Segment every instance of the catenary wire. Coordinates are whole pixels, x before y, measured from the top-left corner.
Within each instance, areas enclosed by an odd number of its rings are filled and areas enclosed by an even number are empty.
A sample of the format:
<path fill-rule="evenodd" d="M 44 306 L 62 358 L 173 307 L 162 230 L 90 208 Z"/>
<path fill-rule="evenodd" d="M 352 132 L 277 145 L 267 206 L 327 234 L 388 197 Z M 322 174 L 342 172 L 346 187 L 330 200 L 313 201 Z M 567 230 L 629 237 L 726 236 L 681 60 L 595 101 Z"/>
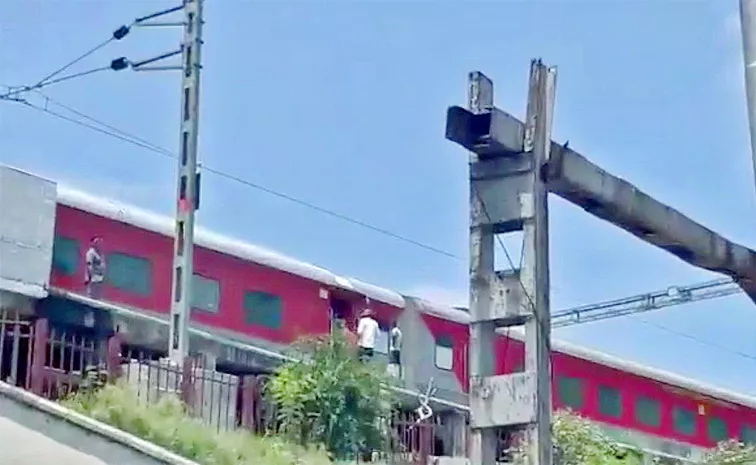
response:
<path fill-rule="evenodd" d="M 123 142 L 128 143 L 160 155 L 175 159 L 176 155 L 171 151 L 108 124 L 45 95 L 38 91 L 42 95 L 50 102 L 80 117 L 90 121 L 95 124 L 89 124 L 54 111 L 25 101 L 19 102 L 28 107 L 66 121 L 114 138 Z M 672 329 L 666 326 L 651 322 L 633 315 L 628 315 L 643 323 L 678 336 L 686 338 L 695 342 L 737 355 L 748 360 L 756 361 L 756 355 L 741 352 L 695 336 L 684 332 Z M 258 190 L 262 190 L 269 193 L 314 209 L 339 218 L 343 216 L 335 212 L 313 205 L 301 200 L 242 179 L 221 171 L 210 168 L 204 167 L 206 171 L 211 171 L 218 176 L 222 176 Z M 500 246 L 504 252 L 510 265 L 514 270 L 514 262 L 501 238 L 497 237 Z M 345 221 L 361 224 L 360 220 L 343 217 Z M 459 260 L 459 257 L 447 252 L 441 251 L 445 255 Z M 433 251 L 438 250 L 429 246 L 424 246 Z M 96 126 L 95 123 L 108 129 L 106 130 Z M 383 229 L 375 227 L 376 232 Z M 529 302 L 533 305 L 532 301 L 528 295 Z M 509 327 L 506 335 L 509 336 Z M 370 225 L 365 223 L 370 229 Z"/>
<path fill-rule="evenodd" d="M 137 136 L 102 121 L 78 110 L 58 100 L 39 90 L 34 91 L 43 97 L 46 103 L 55 105 L 71 113 L 102 127 L 106 128 L 110 131 L 131 140 L 127 142 L 135 141 L 139 143 L 139 147 L 173 158 L 174 154 L 169 150 Z M 73 122 L 78 123 L 75 119 Z"/>
<path fill-rule="evenodd" d="M 53 80 L 53 78 L 68 69 L 72 66 L 95 53 L 117 39 L 114 35 L 57 69 L 38 81 L 33 85 L 13 88 L 2 95 L 0 95 L 0 99 L 7 99 L 28 91 L 45 87 L 49 85 L 67 80 L 85 76 L 97 72 L 111 68 L 105 67 L 78 73 Z"/>
<path fill-rule="evenodd" d="M 201 169 L 221 177 L 300 205 L 341 220 L 373 231 L 456 260 L 462 260 L 458 256 L 452 253 L 369 223 L 314 204 L 293 196 L 278 191 L 210 166 L 202 164 Z M 79 111 L 48 98 L 49 101 L 79 116 L 109 129 L 105 130 L 94 125 L 83 122 L 41 106 L 25 101 L 20 102 L 26 106 L 72 123 L 85 127 L 164 156 L 174 159 L 178 156 L 169 150 L 147 142 L 142 139 L 117 129 Z"/>
<path fill-rule="evenodd" d="M 518 271 L 517 274 L 517 280 L 528 302 L 528 305 L 540 329 L 548 334 L 547 330 L 550 329 L 546 324 L 539 312 L 527 288 L 523 282 Z M 496 240 L 503 251 L 509 265 L 513 271 L 517 271 L 514 262 L 507 248 L 500 235 L 495 235 Z M 488 211 L 481 195 L 473 185 L 472 189 L 477 200 L 481 207 L 482 211 L 490 223 L 492 218 Z M 506 329 L 504 347 L 502 356 L 505 364 L 506 364 L 508 350 L 511 338 L 511 328 L 509 325 Z M 546 338 L 547 344 L 547 352 L 551 358 L 551 337 Z M 523 236 L 521 248 L 521 253 L 524 251 L 525 237 Z M 522 267 L 522 259 L 520 267 Z"/>
<path fill-rule="evenodd" d="M 57 69 L 42 79 L 41 79 L 32 87 L 36 88 L 69 68 L 84 59 L 95 53 L 117 39 L 111 35 L 108 39 L 97 45 L 61 67 Z"/>
<path fill-rule="evenodd" d="M 155 149 L 155 147 L 151 146 L 130 138 L 111 131 L 105 130 L 94 125 L 83 122 L 75 119 L 41 106 L 36 105 L 24 100 L 19 102 L 20 103 L 25 106 L 45 113 L 58 118 L 81 126 L 100 133 L 120 140 L 157 153 L 162 153 Z"/>
<path fill-rule="evenodd" d="M 4 100 L 12 98 L 24 93 L 40 89 L 62 82 L 83 77 L 103 71 L 111 70 L 111 66 L 104 66 L 85 71 L 71 74 L 55 79 L 49 80 L 43 83 L 30 86 L 11 87 L 8 91 L 0 96 L 0 100 Z"/>
<path fill-rule="evenodd" d="M 644 324 L 651 326 L 674 335 L 688 339 L 697 343 L 711 347 L 726 352 L 731 353 L 752 361 L 756 361 L 756 355 L 751 354 L 744 352 L 719 344 L 715 342 L 700 338 L 688 333 L 676 330 L 660 324 L 652 322 L 642 318 L 634 317 L 639 321 Z"/>

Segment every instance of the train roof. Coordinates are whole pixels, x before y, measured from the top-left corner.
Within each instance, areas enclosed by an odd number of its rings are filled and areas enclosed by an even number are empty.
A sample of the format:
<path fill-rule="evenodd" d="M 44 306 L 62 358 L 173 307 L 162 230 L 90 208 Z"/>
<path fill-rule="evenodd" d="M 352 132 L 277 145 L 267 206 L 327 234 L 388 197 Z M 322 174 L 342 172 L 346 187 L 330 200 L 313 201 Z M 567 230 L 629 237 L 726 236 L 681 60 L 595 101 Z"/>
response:
<path fill-rule="evenodd" d="M 325 269 L 252 244 L 198 227 L 195 236 L 196 245 L 298 275 L 331 286 L 359 293 L 376 300 L 401 308 L 405 307 L 405 298 L 399 293 L 352 278 L 344 277 Z M 701 394 L 717 399 L 756 409 L 756 398 L 706 384 L 678 375 L 565 342 L 553 339 L 552 348 L 559 352 Z M 58 184 L 58 203 L 168 236 L 173 236 L 174 224 L 171 217 L 154 213 L 138 207 L 92 195 L 69 187 Z M 422 299 L 414 298 L 424 312 L 462 324 L 469 324 L 470 316 L 467 311 L 426 301 Z M 522 340 L 524 335 L 521 330 L 511 330 L 510 335 L 516 339 Z"/>
<path fill-rule="evenodd" d="M 745 395 L 729 390 L 710 385 L 679 375 L 583 347 L 568 342 L 552 339 L 552 349 L 558 352 L 650 379 L 675 387 L 694 392 L 716 399 L 756 409 L 756 397 Z M 426 313 L 463 324 L 469 324 L 471 318 L 467 310 L 444 306 L 419 299 L 419 307 Z M 520 341 L 524 340 L 524 330 L 515 328 L 508 332 L 511 337 Z"/>
<path fill-rule="evenodd" d="M 194 242 L 199 246 L 310 279 L 331 286 L 359 293 L 368 297 L 400 308 L 404 308 L 404 298 L 396 292 L 354 279 L 338 275 L 328 270 L 237 239 L 218 234 L 197 226 Z M 58 202 L 64 205 L 88 212 L 167 236 L 173 236 L 175 227 L 173 218 L 161 215 L 133 206 L 96 196 L 59 184 L 57 188 Z"/>

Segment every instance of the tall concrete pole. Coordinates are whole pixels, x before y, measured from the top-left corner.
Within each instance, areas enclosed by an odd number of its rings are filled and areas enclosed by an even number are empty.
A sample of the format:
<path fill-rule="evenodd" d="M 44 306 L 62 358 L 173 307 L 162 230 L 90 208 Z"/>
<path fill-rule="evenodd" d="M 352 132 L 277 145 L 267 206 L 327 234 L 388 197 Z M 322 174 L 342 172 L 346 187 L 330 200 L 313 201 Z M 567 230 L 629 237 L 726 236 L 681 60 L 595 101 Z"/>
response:
<path fill-rule="evenodd" d="M 548 191 L 544 178 L 551 147 L 550 136 L 553 110 L 556 72 L 538 60 L 531 63 L 527 119 L 523 125 L 493 105 L 493 82 L 480 72 L 470 73 L 468 108 L 452 107 L 447 112 L 446 137 L 470 150 L 470 340 L 469 349 L 470 461 L 472 465 L 488 465 L 499 460 L 498 436 L 500 432 L 510 435 L 524 432 L 529 444 L 527 452 L 530 465 L 552 465 L 549 278 Z M 496 376 L 495 365 L 496 329 L 523 325 L 526 331 L 524 372 Z M 494 245 L 497 235 L 523 231 L 524 251 L 522 269 L 495 271 Z"/>
<path fill-rule="evenodd" d="M 182 363 L 184 358 L 188 353 L 188 327 L 190 318 L 193 275 L 193 260 L 195 213 L 199 205 L 197 167 L 201 57 L 203 16 L 202 0 L 184 0 L 183 7 L 185 15 L 184 32 L 182 47 L 182 76 L 180 128 L 180 149 L 177 173 L 177 198 L 175 232 L 169 350 L 169 357 L 173 362 Z"/>
<path fill-rule="evenodd" d="M 745 72 L 745 84 L 752 159 L 754 173 L 756 177 L 756 0 L 740 0 L 740 15 L 743 49 Z"/>
<path fill-rule="evenodd" d="M 533 161 L 532 217 L 523 222 L 524 257 L 521 275 L 525 290 L 533 298 L 529 302 L 533 313 L 525 324 L 525 373 L 534 373 L 536 397 L 535 414 L 536 421 L 526 428 L 529 464 L 550 465 L 553 460 L 551 430 L 552 409 L 550 349 L 551 330 L 550 299 L 548 191 L 543 174 L 550 158 L 552 120 L 555 95 L 556 68 L 548 68 L 539 61 L 532 64 L 529 100 L 526 114 L 524 147 L 526 151 L 532 147 Z"/>
<path fill-rule="evenodd" d="M 495 376 L 496 333 L 497 323 L 490 317 L 494 303 L 491 297 L 491 281 L 495 275 L 495 243 L 487 207 L 473 176 L 474 168 L 480 163 L 478 154 L 470 153 L 470 160 L 470 263 L 470 307 L 471 319 L 469 329 L 469 375 L 472 386 L 473 381 Z M 497 462 L 498 431 L 495 427 L 477 428 L 475 413 L 472 409 L 469 455 L 471 465 L 493 464 Z M 471 72 L 468 79 L 468 110 L 474 115 L 486 114 L 493 106 L 493 82 L 480 72 Z"/>

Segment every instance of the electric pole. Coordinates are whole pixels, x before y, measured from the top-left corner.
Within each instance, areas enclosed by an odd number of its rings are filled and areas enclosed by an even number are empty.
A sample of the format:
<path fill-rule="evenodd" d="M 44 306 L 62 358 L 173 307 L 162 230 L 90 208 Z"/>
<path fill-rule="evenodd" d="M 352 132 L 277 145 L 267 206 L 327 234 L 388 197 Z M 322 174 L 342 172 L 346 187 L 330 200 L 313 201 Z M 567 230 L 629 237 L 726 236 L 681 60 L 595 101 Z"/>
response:
<path fill-rule="evenodd" d="M 177 198 L 174 249 L 169 356 L 173 362 L 182 363 L 184 358 L 188 353 L 188 328 L 191 310 L 191 298 L 193 290 L 193 264 L 195 213 L 199 207 L 198 144 L 200 81 L 203 15 L 203 0 L 184 0 L 183 5 L 185 21 L 183 26 L 182 59 L 181 112 L 179 147 L 180 147 L 177 174 Z"/>
<path fill-rule="evenodd" d="M 754 175 L 756 177 L 756 0 L 740 0 L 740 17 L 744 63 L 745 77 L 745 86 L 750 140 L 752 160 Z"/>
<path fill-rule="evenodd" d="M 118 71 L 129 68 L 135 71 L 167 71 L 178 70 L 182 72 L 179 147 L 176 187 L 177 191 L 176 206 L 169 345 L 169 360 L 180 364 L 188 353 L 188 329 L 193 291 L 193 260 L 195 213 L 200 204 L 200 176 L 198 168 L 198 142 L 201 59 L 203 16 L 203 0 L 183 0 L 182 5 L 137 18 L 129 25 L 123 25 L 113 33 L 113 39 L 119 40 L 126 36 L 133 27 L 183 27 L 183 37 L 180 48 L 148 59 L 134 61 L 121 57 L 111 61 L 109 68 Z M 156 63 L 179 54 L 183 58 L 179 65 L 156 65 Z M 154 20 L 180 11 L 184 17 L 182 21 L 156 21 Z M 41 84 L 21 90 L 33 90 L 53 81 L 41 81 Z M 13 91 L 0 96 L 8 98 L 21 91 Z"/>
<path fill-rule="evenodd" d="M 550 306 L 549 296 L 548 191 L 544 177 L 550 153 L 556 70 L 534 60 L 531 64 L 526 121 L 524 125 L 494 106 L 492 81 L 480 72 L 472 72 L 469 76 L 468 108 L 452 107 L 447 112 L 446 137 L 470 150 L 470 341 L 469 350 L 470 459 L 471 465 L 488 465 L 498 461 L 498 433 L 501 428 L 507 435 L 523 431 L 528 444 L 527 454 L 531 465 L 551 465 L 553 459 L 551 431 Z M 496 376 L 495 352 L 496 328 L 525 325 L 525 372 Z M 520 269 L 496 271 L 494 267 L 496 235 L 523 231 L 523 263 Z"/>

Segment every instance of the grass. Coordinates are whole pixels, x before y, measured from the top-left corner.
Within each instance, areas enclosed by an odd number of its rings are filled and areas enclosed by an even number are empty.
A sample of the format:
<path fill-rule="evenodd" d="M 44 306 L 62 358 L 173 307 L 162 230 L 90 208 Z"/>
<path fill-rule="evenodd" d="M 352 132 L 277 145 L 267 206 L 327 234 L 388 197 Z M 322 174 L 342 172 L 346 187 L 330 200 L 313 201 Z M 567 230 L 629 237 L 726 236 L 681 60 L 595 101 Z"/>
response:
<path fill-rule="evenodd" d="M 261 465 L 332 465 L 327 452 L 313 448 L 305 448 L 287 443 L 276 437 L 259 437 L 245 431 L 218 431 L 189 416 L 180 400 L 174 396 L 166 395 L 156 402 L 140 401 L 132 388 L 122 383 L 108 385 L 92 393 L 78 393 L 62 401 L 63 405 L 92 418 L 132 434 L 203 465 Z"/>

